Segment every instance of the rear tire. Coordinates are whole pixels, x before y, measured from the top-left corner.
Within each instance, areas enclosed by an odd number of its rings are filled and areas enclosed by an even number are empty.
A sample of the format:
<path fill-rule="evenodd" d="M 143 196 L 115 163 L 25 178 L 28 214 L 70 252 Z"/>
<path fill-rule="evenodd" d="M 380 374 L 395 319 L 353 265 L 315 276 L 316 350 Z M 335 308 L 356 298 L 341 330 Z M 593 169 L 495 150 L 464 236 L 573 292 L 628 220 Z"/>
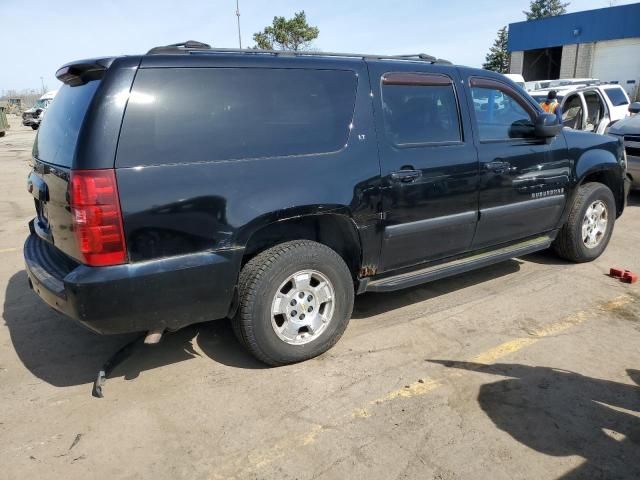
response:
<path fill-rule="evenodd" d="M 585 184 L 580 186 L 568 218 L 559 233 L 552 246 L 557 255 L 564 259 L 578 263 L 589 262 L 599 257 L 606 248 L 612 235 L 616 214 L 616 204 L 611 190 L 604 184 L 594 182 Z"/>
<path fill-rule="evenodd" d="M 352 313 L 354 296 L 354 289 L 351 274 L 343 259 L 334 251 L 326 246 L 312 241 L 300 240 L 281 243 L 261 253 L 249 261 L 242 269 L 239 281 L 239 306 L 236 314 L 232 320 L 235 332 L 241 342 L 254 357 L 271 366 L 278 366 L 302 361 L 318 356 L 332 347 L 344 333 Z"/>
<path fill-rule="evenodd" d="M 37 125 L 31 125 L 31 127 L 33 130 L 37 130 L 39 126 Z"/>

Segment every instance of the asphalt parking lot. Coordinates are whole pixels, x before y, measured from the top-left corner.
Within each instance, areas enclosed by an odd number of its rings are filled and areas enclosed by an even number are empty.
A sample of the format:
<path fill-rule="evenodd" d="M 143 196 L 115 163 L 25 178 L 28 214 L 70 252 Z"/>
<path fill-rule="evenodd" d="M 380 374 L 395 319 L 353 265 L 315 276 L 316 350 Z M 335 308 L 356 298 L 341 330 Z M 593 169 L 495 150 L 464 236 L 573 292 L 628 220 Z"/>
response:
<path fill-rule="evenodd" d="M 389 478 L 453 479 L 640 479 L 640 285 L 626 285 L 605 275 L 611 265 L 640 272 L 640 195 L 635 194 L 616 227 L 608 250 L 596 263 L 570 265 L 545 252 L 510 261 L 483 270 L 392 294 L 367 294 L 357 298 L 353 318 L 343 339 L 327 354 L 302 364 L 267 369 L 242 350 L 225 320 L 194 326 L 165 337 L 161 344 L 139 350 L 107 380 L 104 399 L 91 398 L 91 384 L 104 361 L 131 337 L 103 337 L 90 333 L 45 306 L 28 288 L 20 251 L 34 207 L 25 185 L 34 132 L 11 116 L 12 128 L 0 142 L 0 293 L 3 306 L 0 347 L 0 478 L 149 478 L 162 479 L 275 478 L 280 479 Z"/>

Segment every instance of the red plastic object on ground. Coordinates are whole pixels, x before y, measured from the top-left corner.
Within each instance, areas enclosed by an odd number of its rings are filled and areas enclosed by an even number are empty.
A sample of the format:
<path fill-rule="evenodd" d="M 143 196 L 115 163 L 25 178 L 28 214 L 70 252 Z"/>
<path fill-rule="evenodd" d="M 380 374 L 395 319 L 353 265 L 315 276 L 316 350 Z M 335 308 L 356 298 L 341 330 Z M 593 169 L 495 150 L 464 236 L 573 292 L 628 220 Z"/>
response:
<path fill-rule="evenodd" d="M 610 268 L 609 275 L 614 278 L 618 278 L 620 280 L 625 283 L 633 284 L 638 281 L 638 275 L 628 270 L 617 268 Z"/>
<path fill-rule="evenodd" d="M 616 268 L 610 268 L 610 270 L 609 275 L 612 277 L 621 279 L 624 275 L 625 271 L 624 269 Z"/>

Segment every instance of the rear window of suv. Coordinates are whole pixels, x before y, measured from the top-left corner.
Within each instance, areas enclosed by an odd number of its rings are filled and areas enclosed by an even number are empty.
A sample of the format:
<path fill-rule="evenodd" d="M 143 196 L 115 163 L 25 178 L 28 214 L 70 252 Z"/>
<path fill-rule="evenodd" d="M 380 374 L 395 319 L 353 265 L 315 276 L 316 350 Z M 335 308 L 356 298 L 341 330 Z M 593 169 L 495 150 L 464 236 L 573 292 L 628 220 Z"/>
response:
<path fill-rule="evenodd" d="M 66 167 L 71 167 L 80 130 L 90 103 L 100 83 L 98 79 L 79 86 L 63 85 L 47 109 L 40 126 L 33 149 L 33 156 L 39 160 L 49 163 Z"/>
<path fill-rule="evenodd" d="M 607 96 L 610 100 L 614 106 L 620 106 L 630 104 L 622 88 L 618 87 L 614 88 L 605 88 L 604 90 Z"/>
<path fill-rule="evenodd" d="M 343 148 L 347 142 L 354 109 L 357 81 L 353 71 L 333 70 L 240 68 L 173 68 L 169 69 L 143 69 L 138 72 L 125 114 L 118 150 L 117 161 L 119 167 L 315 154 L 334 152 Z"/>

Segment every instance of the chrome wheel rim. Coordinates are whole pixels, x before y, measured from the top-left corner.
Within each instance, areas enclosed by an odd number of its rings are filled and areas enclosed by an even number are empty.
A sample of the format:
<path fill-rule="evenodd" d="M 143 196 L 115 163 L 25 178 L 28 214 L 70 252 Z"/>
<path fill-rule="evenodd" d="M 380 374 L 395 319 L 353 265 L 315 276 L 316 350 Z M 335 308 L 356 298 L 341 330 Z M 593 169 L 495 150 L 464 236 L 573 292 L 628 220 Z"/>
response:
<path fill-rule="evenodd" d="M 588 208 L 583 219 L 582 228 L 582 238 L 584 245 L 588 248 L 596 248 L 601 242 L 605 235 L 608 223 L 608 211 L 606 205 L 600 200 L 595 200 Z"/>
<path fill-rule="evenodd" d="M 330 323 L 334 313 L 335 295 L 333 286 L 326 276 L 315 270 L 301 270 L 288 277 L 279 287 L 272 302 L 271 311 L 271 321 L 274 331 L 279 338 L 288 344 L 299 345 L 308 343 L 319 337 L 326 329 Z"/>

